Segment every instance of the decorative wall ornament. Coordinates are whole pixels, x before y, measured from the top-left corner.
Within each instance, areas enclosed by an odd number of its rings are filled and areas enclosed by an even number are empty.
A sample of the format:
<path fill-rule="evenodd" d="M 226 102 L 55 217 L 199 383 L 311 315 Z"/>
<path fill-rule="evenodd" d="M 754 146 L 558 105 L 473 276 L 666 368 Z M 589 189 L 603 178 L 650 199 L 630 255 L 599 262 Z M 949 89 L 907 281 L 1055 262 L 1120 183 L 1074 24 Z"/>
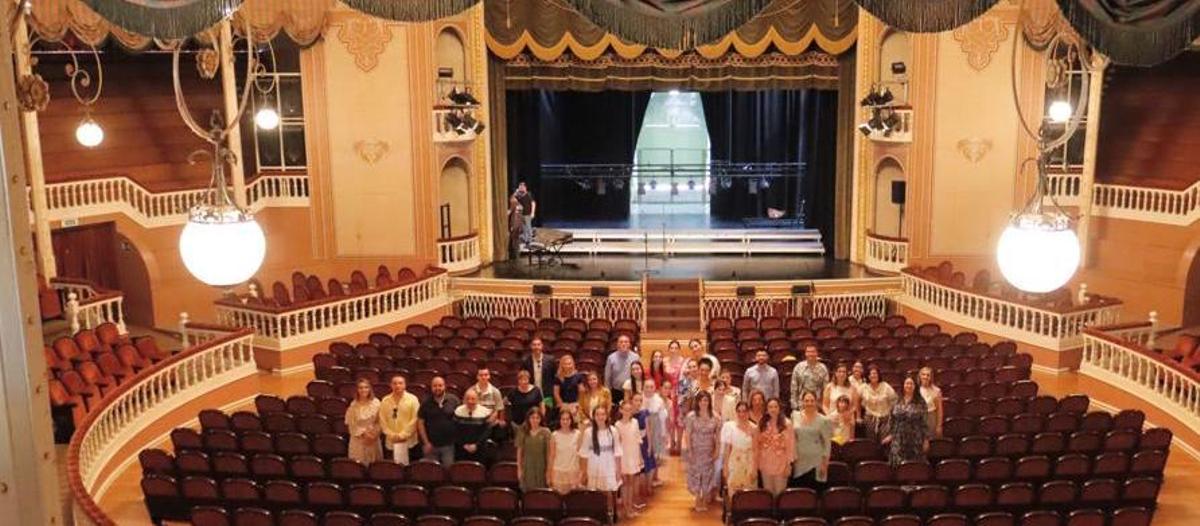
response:
<path fill-rule="evenodd" d="M 27 74 L 20 77 L 17 82 L 17 95 L 21 110 L 28 112 L 39 112 L 45 110 L 50 99 L 49 87 L 47 82 L 38 74 Z"/>
<path fill-rule="evenodd" d="M 992 57 L 998 50 L 1001 43 L 1008 38 L 1008 30 L 1000 19 L 994 16 L 983 16 L 953 31 L 953 38 L 959 43 L 962 50 L 967 56 L 968 64 L 977 71 L 982 71 L 990 64 Z"/>
<path fill-rule="evenodd" d="M 348 52 L 354 56 L 356 66 L 363 72 L 369 72 L 379 65 L 379 57 L 393 38 L 391 30 L 384 24 L 376 18 L 364 16 L 357 16 L 348 20 L 338 31 L 338 40 L 344 44 Z"/>
<path fill-rule="evenodd" d="M 220 67 L 220 55 L 214 48 L 206 48 L 196 53 L 195 57 L 197 70 L 203 79 L 214 79 Z"/>
<path fill-rule="evenodd" d="M 354 150 L 361 159 L 369 165 L 374 165 L 385 157 L 390 151 L 390 145 L 387 141 L 377 140 L 359 140 L 354 143 Z"/>
<path fill-rule="evenodd" d="M 976 137 L 972 137 L 959 140 L 956 145 L 959 152 L 971 163 L 977 163 L 981 160 L 989 153 L 993 146 L 993 140 Z"/>

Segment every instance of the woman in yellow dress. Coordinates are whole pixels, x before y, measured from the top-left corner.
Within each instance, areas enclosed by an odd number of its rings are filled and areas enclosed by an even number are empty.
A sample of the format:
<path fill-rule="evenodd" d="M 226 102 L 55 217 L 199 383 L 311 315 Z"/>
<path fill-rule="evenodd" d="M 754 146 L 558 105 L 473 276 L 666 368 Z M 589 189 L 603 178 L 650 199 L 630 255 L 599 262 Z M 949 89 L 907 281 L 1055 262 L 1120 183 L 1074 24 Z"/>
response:
<path fill-rule="evenodd" d="M 758 429 L 749 419 L 749 405 L 745 402 L 738 402 L 735 407 L 735 418 L 724 424 L 720 434 L 723 451 L 725 479 L 728 494 L 732 495 L 741 489 L 756 489 L 758 485 L 758 474 L 756 453 L 757 447 Z"/>
<path fill-rule="evenodd" d="M 588 372 L 585 385 L 580 387 L 579 402 L 580 415 L 592 415 L 595 409 L 602 407 L 608 411 L 612 410 L 612 398 L 611 391 L 601 383 L 599 376 L 596 372 Z"/>

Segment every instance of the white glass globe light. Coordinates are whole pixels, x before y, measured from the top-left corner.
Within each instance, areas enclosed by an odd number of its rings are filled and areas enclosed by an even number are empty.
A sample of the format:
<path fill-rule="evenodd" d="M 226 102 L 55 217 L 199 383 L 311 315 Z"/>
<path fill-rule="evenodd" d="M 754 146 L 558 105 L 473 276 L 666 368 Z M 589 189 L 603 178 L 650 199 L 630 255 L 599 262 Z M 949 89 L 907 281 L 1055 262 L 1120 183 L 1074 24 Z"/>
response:
<path fill-rule="evenodd" d="M 75 132 L 75 136 L 78 142 L 85 147 L 92 148 L 97 146 L 104 140 L 104 131 L 95 121 L 88 117 L 83 120 L 78 126 Z"/>
<path fill-rule="evenodd" d="M 273 130 L 279 126 L 280 122 L 280 117 L 277 111 L 269 107 L 264 107 L 257 111 L 254 118 L 255 125 L 260 129 L 267 130 Z"/>
<path fill-rule="evenodd" d="M 265 257 L 266 241 L 262 228 L 249 214 L 245 214 L 232 207 L 214 208 L 210 206 L 194 209 L 180 236 L 180 254 L 187 269 L 199 280 L 209 285 L 223 287 L 239 284 L 251 278 L 260 267 Z"/>
<path fill-rule="evenodd" d="M 1058 289 L 1067 283 L 1075 273 L 1080 263 L 1081 252 L 1079 240 L 1065 216 L 1025 213 L 1014 218 L 1001 235 L 997 249 L 997 261 L 1001 272 L 1007 281 L 1019 290 L 1032 293 L 1045 293 Z"/>
<path fill-rule="evenodd" d="M 1070 119 L 1073 113 L 1073 110 L 1069 102 L 1062 100 L 1058 100 L 1051 103 L 1048 112 L 1048 116 L 1051 122 L 1058 123 L 1065 123 Z"/>

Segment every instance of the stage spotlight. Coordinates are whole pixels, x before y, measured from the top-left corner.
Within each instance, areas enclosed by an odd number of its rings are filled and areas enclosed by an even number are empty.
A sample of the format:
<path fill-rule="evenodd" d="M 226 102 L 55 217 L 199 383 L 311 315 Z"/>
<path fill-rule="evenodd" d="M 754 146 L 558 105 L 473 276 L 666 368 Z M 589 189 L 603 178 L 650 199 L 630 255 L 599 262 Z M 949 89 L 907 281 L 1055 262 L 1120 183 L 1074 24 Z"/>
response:
<path fill-rule="evenodd" d="M 893 131 L 898 131 L 899 127 L 901 124 L 901 120 L 898 114 L 892 111 L 887 118 L 883 119 L 882 123 L 884 127 L 884 136 L 890 136 Z"/>
<path fill-rule="evenodd" d="M 879 86 L 875 85 L 872 85 L 869 90 L 868 94 L 860 101 L 860 105 L 864 107 L 875 106 L 877 98 L 876 92 Z"/>
<path fill-rule="evenodd" d="M 695 190 L 695 182 L 694 180 L 690 180 L 687 182 L 688 190 L 691 191 Z"/>
<path fill-rule="evenodd" d="M 1049 120 L 1054 123 L 1065 123 L 1072 117 L 1073 110 L 1069 102 L 1062 100 L 1057 100 L 1052 102 L 1049 108 L 1048 113 Z"/>
<path fill-rule="evenodd" d="M 892 73 L 897 76 L 906 74 L 906 65 L 903 61 L 892 62 L 890 66 Z"/>
<path fill-rule="evenodd" d="M 673 197 L 674 196 L 679 194 L 678 183 L 672 182 L 670 185 L 670 193 Z"/>
<path fill-rule="evenodd" d="M 597 195 L 604 196 L 607 192 L 607 186 L 605 180 L 599 178 L 596 183 L 596 191 Z"/>
<path fill-rule="evenodd" d="M 867 123 L 871 130 L 885 131 L 884 125 L 879 113 L 877 111 Z"/>
<path fill-rule="evenodd" d="M 728 177 L 724 177 L 720 179 L 720 186 L 724 189 L 730 189 L 733 184 L 732 178 Z"/>
<path fill-rule="evenodd" d="M 878 96 L 877 101 L 877 105 L 886 105 L 890 103 L 895 99 L 889 88 L 884 88 L 883 92 Z"/>
<path fill-rule="evenodd" d="M 646 188 L 644 183 L 638 183 L 638 186 L 637 191 L 638 195 L 645 195 L 646 193 Z"/>
<path fill-rule="evenodd" d="M 762 189 L 769 189 L 770 185 L 770 181 L 766 178 L 762 178 L 759 182 L 759 187 Z"/>
<path fill-rule="evenodd" d="M 454 112 L 446 113 L 445 120 L 447 127 L 459 134 L 465 133 L 463 126 L 462 118 Z"/>
<path fill-rule="evenodd" d="M 857 128 L 864 136 L 870 136 L 872 132 L 871 126 L 867 123 L 860 123 Z"/>

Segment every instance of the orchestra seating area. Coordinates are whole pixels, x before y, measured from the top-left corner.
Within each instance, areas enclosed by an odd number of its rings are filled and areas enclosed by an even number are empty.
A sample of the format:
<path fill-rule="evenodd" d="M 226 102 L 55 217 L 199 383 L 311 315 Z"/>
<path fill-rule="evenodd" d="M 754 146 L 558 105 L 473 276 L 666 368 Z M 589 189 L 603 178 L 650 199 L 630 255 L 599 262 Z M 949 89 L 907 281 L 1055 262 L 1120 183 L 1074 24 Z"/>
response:
<path fill-rule="evenodd" d="M 291 288 L 279 280 L 273 283 L 269 293 L 257 279 L 250 281 L 256 293 L 246 296 L 247 302 L 270 307 L 285 308 L 296 307 L 331 299 L 342 298 L 369 293 L 376 290 L 406 284 L 444 271 L 434 267 L 426 268 L 420 276 L 408 267 L 398 268 L 394 277 L 388 266 L 380 264 L 377 268 L 373 287 L 360 269 L 352 272 L 349 280 L 345 282 L 337 278 L 332 277 L 325 281 L 319 276 L 298 271 L 293 272 L 291 278 Z"/>
<path fill-rule="evenodd" d="M 93 329 L 83 329 L 69 337 L 65 336 L 58 338 L 42 350 L 47 364 L 47 372 L 50 376 L 49 393 L 52 407 L 56 410 L 71 410 L 74 423 L 80 422 L 84 414 L 101 398 L 138 372 L 166 358 L 170 355 L 159 348 L 154 338 L 147 336 L 132 339 L 120 332 L 114 323 L 104 323 Z"/>

